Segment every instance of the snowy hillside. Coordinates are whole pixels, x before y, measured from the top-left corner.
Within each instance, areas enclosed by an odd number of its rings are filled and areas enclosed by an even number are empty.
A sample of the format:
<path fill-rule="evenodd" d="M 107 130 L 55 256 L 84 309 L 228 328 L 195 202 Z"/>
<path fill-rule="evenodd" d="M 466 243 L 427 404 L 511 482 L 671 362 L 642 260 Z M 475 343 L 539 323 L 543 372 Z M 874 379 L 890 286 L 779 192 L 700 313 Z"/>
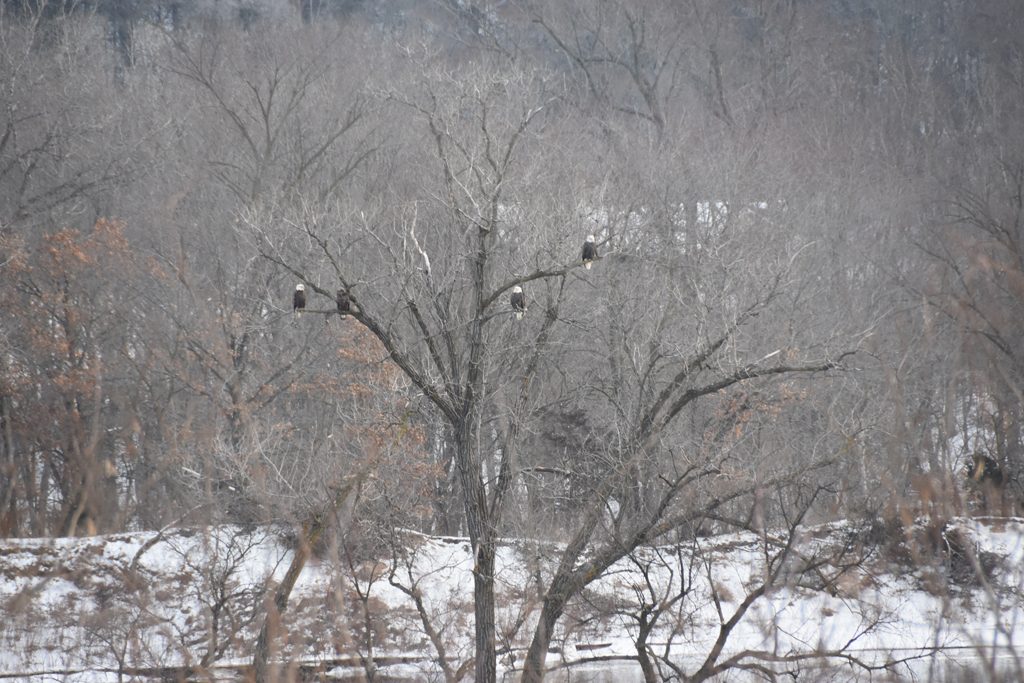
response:
<path fill-rule="evenodd" d="M 939 551 L 929 557 L 907 550 L 906 555 L 879 547 L 846 569 L 825 563 L 789 576 L 758 595 L 773 547 L 771 535 L 744 534 L 697 539 L 680 548 L 650 548 L 611 568 L 564 617 L 546 663 L 557 671 L 572 670 L 573 680 L 642 680 L 636 661 L 636 640 L 641 623 L 655 621 L 647 640 L 650 650 L 688 674 L 700 669 L 722 629 L 745 603 L 749 606 L 725 641 L 719 662 L 734 657 L 764 666 L 799 663 L 804 673 L 822 666 L 841 680 L 950 674 L 950 662 L 981 670 L 987 658 L 997 671 L 1013 673 L 1024 636 L 1024 519 L 958 520 L 943 527 Z M 55 540 L 17 539 L 0 543 L 0 604 L 5 617 L 0 625 L 0 674 L 41 680 L 118 680 L 118 672 L 139 678 L 204 670 L 228 681 L 250 662 L 267 588 L 282 577 L 292 556 L 283 538 L 268 530 L 219 527 Z M 285 616 L 284 659 L 311 674 L 359 678 L 367 669 L 413 680 L 443 680 L 438 663 L 438 644 L 456 674 L 472 652 L 472 557 L 466 540 L 404 533 L 405 550 L 381 562 L 348 556 L 314 560 L 301 575 Z M 528 643 L 539 606 L 537 582 L 547 580 L 556 549 L 541 543 L 509 541 L 498 552 L 499 649 L 505 673 L 513 674 Z M 863 536 L 843 523 L 813 528 L 797 536 L 792 557 L 829 556 L 821 551 L 851 544 Z M 919 524 L 907 536 L 927 530 Z M 871 671 L 888 663 L 889 671 Z"/>

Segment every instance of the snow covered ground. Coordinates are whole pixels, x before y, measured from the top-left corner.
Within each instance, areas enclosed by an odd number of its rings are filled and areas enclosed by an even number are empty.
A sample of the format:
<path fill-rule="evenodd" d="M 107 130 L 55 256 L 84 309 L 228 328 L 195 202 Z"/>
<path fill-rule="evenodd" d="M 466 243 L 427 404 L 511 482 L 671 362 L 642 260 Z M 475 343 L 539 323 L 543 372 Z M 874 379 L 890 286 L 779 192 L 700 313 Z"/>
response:
<path fill-rule="evenodd" d="M 1024 519 L 957 519 L 944 526 L 935 553 L 908 552 L 901 561 L 878 549 L 836 554 L 856 537 L 844 523 L 804 530 L 771 587 L 750 600 L 773 569 L 780 545 L 769 543 L 772 535 L 742 534 L 695 539 L 682 548 L 651 548 L 617 564 L 573 603 L 562 620 L 547 657 L 553 680 L 594 681 L 643 680 L 635 660 L 639 614 L 664 608 L 648 640 L 654 652 L 689 674 L 700 668 L 726 623 L 749 601 L 717 661 L 746 653 L 748 661 L 799 668 L 827 680 L 973 680 L 989 661 L 1005 680 L 1016 679 L 1024 629 Z M 282 578 L 292 556 L 285 539 L 271 530 L 225 526 L 67 539 L 13 539 L 0 542 L 0 675 L 31 680 L 118 680 L 118 673 L 140 679 L 180 667 L 201 667 L 228 681 L 249 661 L 269 587 Z M 429 630 L 438 636 L 453 670 L 470 659 L 472 636 L 472 556 L 466 539 L 429 537 L 407 532 L 398 557 L 342 556 L 313 560 L 300 577 L 285 616 L 282 657 L 323 675 L 360 676 L 371 657 L 380 672 L 413 680 L 442 680 Z M 510 539 L 499 551 L 497 573 L 499 651 L 503 669 L 511 680 L 526 651 L 540 604 L 537 580 L 550 576 L 558 548 L 547 543 Z M 852 566 L 830 561 L 805 571 L 816 558 L 846 558 Z M 900 661 L 886 672 L 863 668 Z M 722 680 L 745 680 L 735 671 Z M 421 612 L 411 596 L 422 598 Z"/>

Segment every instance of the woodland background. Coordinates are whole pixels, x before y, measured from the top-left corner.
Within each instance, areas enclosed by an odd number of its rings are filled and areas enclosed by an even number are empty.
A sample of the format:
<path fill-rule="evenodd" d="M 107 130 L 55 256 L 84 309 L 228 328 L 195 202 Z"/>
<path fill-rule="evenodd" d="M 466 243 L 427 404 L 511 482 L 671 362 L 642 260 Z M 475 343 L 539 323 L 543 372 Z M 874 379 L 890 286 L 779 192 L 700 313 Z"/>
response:
<path fill-rule="evenodd" d="M 612 562 L 653 541 L 850 518 L 883 525 L 891 533 L 923 514 L 951 516 L 984 504 L 1006 514 L 1017 505 L 1024 441 L 1024 16 L 1013 0 L 797 0 L 508 2 L 238 1 L 39 2 L 7 0 L 0 11 L 0 529 L 8 537 L 57 537 L 228 523 L 290 527 L 299 547 L 378 553 L 396 529 L 470 537 L 475 552 L 476 678 L 494 677 L 493 589 L 487 569 L 499 538 L 547 539 L 567 544 L 544 596 L 531 655 L 541 670 L 550 632 L 568 602 Z M 963 470 L 975 450 L 993 457 L 1007 477 L 1006 490 L 984 499 L 964 482 Z M 578 264 L 583 238 L 593 233 L 603 257 L 588 271 Z M 510 315 L 508 293 L 518 283 L 530 306 L 522 322 Z M 290 294 L 300 280 L 311 294 L 307 313 L 293 315 Z M 351 292 L 356 310 L 343 318 L 333 305 L 339 287 Z"/>

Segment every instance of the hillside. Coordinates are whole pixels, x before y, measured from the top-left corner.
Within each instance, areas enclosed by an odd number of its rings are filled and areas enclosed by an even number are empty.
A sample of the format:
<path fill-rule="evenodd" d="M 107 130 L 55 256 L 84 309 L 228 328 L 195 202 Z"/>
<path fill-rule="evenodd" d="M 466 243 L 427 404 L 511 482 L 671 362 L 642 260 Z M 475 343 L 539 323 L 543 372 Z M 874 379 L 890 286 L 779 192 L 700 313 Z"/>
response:
<path fill-rule="evenodd" d="M 1017 666 L 1024 614 L 1024 519 L 956 519 L 943 528 L 944 549 L 929 556 L 910 551 L 927 532 L 927 524 L 910 529 L 907 543 L 870 549 L 864 543 L 872 534 L 843 523 L 800 530 L 778 581 L 756 597 L 775 556 L 771 535 L 741 534 L 698 539 L 678 548 L 649 548 L 616 565 L 571 607 L 551 647 L 548 667 L 572 669 L 574 681 L 611 671 L 640 680 L 635 641 L 641 619 L 668 605 L 647 637 L 650 649 L 690 674 L 700 669 L 724 623 L 749 602 L 718 659 L 813 671 L 843 671 L 842 678 L 886 680 L 977 667 L 987 658 L 1001 672 Z M 265 588 L 283 575 L 291 554 L 283 538 L 269 530 L 226 526 L 55 540 L 6 540 L 0 547 L 0 597 L 6 617 L 0 627 L 1 675 L 34 680 L 119 680 L 119 673 L 134 677 L 195 675 L 230 680 L 250 661 Z M 327 550 L 299 579 L 286 616 L 287 659 L 293 668 L 330 677 L 359 679 L 367 670 L 409 680 L 441 679 L 436 652 L 411 595 L 422 596 L 423 614 L 440 639 L 453 670 L 468 658 L 472 643 L 472 560 L 466 540 L 406 534 L 403 551 L 381 561 L 349 557 L 331 563 Z M 549 575 L 547 547 L 536 542 L 506 541 L 498 551 L 498 624 L 502 671 L 514 672 L 539 609 L 535 578 L 519 568 Z M 809 557 L 857 557 L 855 567 L 828 562 L 803 563 Z"/>

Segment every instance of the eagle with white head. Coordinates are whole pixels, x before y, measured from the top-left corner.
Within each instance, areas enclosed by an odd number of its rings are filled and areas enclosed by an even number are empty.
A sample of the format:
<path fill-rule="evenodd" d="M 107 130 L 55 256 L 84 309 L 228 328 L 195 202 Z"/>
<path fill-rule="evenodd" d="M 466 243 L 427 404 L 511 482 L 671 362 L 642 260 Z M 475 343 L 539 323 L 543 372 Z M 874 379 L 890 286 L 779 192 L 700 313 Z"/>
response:
<path fill-rule="evenodd" d="M 517 320 L 521 320 L 523 317 L 527 309 L 525 295 L 521 286 L 516 285 L 513 289 L 511 294 L 510 303 Z"/>

